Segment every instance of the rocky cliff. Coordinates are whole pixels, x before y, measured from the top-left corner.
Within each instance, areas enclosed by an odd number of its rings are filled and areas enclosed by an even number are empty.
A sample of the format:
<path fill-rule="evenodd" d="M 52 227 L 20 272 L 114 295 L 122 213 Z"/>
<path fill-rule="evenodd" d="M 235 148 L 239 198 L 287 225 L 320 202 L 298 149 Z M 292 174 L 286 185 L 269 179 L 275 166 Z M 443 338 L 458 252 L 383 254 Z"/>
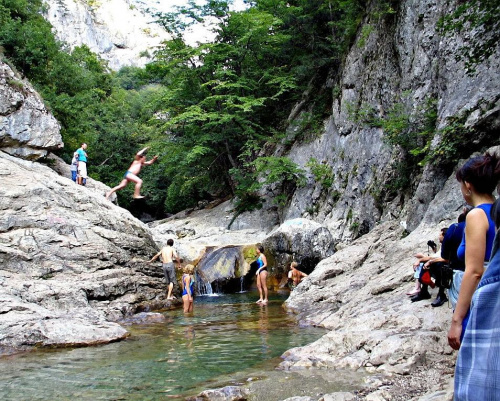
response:
<path fill-rule="evenodd" d="M 4 152 L 23 158 L 34 160 L 47 155 L 49 151 L 63 147 L 59 124 L 53 116 L 46 109 L 43 101 L 28 82 L 22 79 L 6 64 L 0 61 L 0 146 Z"/>
<path fill-rule="evenodd" d="M 105 200 L 104 194 L 108 187 L 90 180 L 87 187 L 78 186 L 69 179 L 56 173 L 50 166 L 56 167 L 59 162 L 52 158 L 44 158 L 46 165 L 35 161 L 62 144 L 58 125 L 29 84 L 20 80 L 6 64 L 0 62 L 1 139 L 0 144 L 0 291 L 0 347 L 2 352 L 30 346 L 65 345 L 85 345 L 112 341 L 126 337 L 128 332 L 115 322 L 130 314 L 152 308 L 168 307 L 161 267 L 144 263 L 158 250 L 149 229 L 125 210 Z"/>
<path fill-rule="evenodd" d="M 86 45 L 93 51 L 109 62 L 109 68 L 117 70 L 124 66 L 143 66 L 150 61 L 156 48 L 169 37 L 166 32 L 153 22 L 153 17 L 145 12 L 144 2 L 131 0 L 106 0 L 96 1 L 74 0 L 45 0 L 47 7 L 45 17 L 53 26 L 58 39 L 68 44 L 71 48 L 81 45 Z"/>
<path fill-rule="evenodd" d="M 234 228 L 248 230 L 238 237 L 226 227 L 231 218 L 231 205 L 227 202 L 210 210 L 187 213 L 153 224 L 151 230 L 127 212 L 104 200 L 103 191 L 78 187 L 48 166 L 32 161 L 61 145 L 57 126 L 34 93 L 1 62 L 4 77 L 0 82 L 1 139 L 0 162 L 0 315 L 0 344 L 4 347 L 62 344 L 89 344 L 120 339 L 128 334 L 116 322 L 127 314 L 153 307 L 167 307 L 160 268 L 143 263 L 167 237 L 174 237 L 189 260 L 200 259 L 206 246 L 220 246 L 261 241 L 269 245 L 269 254 L 276 254 L 273 274 L 281 274 L 292 257 L 321 261 L 310 276 L 293 293 L 285 306 L 307 324 L 323 325 L 332 331 L 312 345 L 287 352 L 282 368 L 289 369 L 304 367 L 333 367 L 364 368 L 377 373 L 414 374 L 420 368 L 431 371 L 435 362 L 443 363 L 447 370 L 417 393 L 444 389 L 452 374 L 454 356 L 446 345 L 446 332 L 451 313 L 446 307 L 431 308 L 428 301 L 412 305 L 404 294 L 412 285 L 411 262 L 414 251 L 425 251 L 426 240 L 436 238 L 440 227 L 454 221 L 463 201 L 451 173 L 434 164 L 425 167 L 421 176 L 412 177 L 410 188 L 396 196 L 385 187 L 401 173 L 394 162 L 401 156 L 384 141 L 382 128 L 354 119 L 351 110 L 369 110 L 383 117 L 398 102 L 415 118 L 430 96 L 436 104 L 438 129 L 447 125 L 451 116 L 458 116 L 482 134 L 470 142 L 470 152 L 481 149 L 485 143 L 498 140 L 499 110 L 499 52 L 478 67 L 473 77 L 466 74 L 463 64 L 453 57 L 465 37 L 443 37 L 436 29 L 436 22 L 452 5 L 428 0 L 399 2 L 395 13 L 380 19 L 367 15 L 357 41 L 346 58 L 343 70 L 324 86 L 334 93 L 331 116 L 315 139 L 277 148 L 276 155 L 289 155 L 303 167 L 313 157 L 331 167 L 335 178 L 331 188 L 326 188 L 310 174 L 307 186 L 296 190 L 285 208 L 268 207 L 256 213 L 241 214 L 233 224 Z M 391 399 L 382 392 L 391 390 L 390 384 L 379 383 L 386 390 L 374 390 L 370 400 Z M 292 114 L 298 122 L 307 110 L 307 98 Z M 296 230 L 299 220 L 309 235 L 299 236 Z M 429 399 L 446 399 L 450 396 L 442 393 Z M 438 146 L 441 139 L 438 134 L 431 145 Z M 338 246 L 334 256 L 332 242 Z"/>
<path fill-rule="evenodd" d="M 324 127 L 315 138 L 293 142 L 292 146 L 281 146 L 276 149 L 275 154 L 288 156 L 306 170 L 310 171 L 306 164 L 313 158 L 331 169 L 333 184 L 329 188 L 309 172 L 307 185 L 294 191 L 285 207 L 281 211 L 270 204 L 266 210 L 270 224 L 298 217 L 310 218 L 328 227 L 336 242 L 347 242 L 373 229 L 377 222 L 397 219 L 411 231 L 425 218 L 434 223 L 441 217 L 425 214 L 430 202 L 442 188 L 453 168 L 444 169 L 442 165 L 428 164 L 420 175 L 418 168 L 398 192 L 394 190 L 395 183 L 406 174 L 400 162 L 402 154 L 384 139 L 384 130 L 374 122 L 378 119 L 390 119 L 390 114 L 396 109 L 404 109 L 411 124 L 416 125 L 429 101 L 435 105 L 437 135 L 432 142 L 432 148 L 439 146 L 442 139 L 439 130 L 451 124 L 451 116 L 464 121 L 464 126 L 475 129 L 475 133 L 465 134 L 458 131 L 451 147 L 458 147 L 460 142 L 469 144 L 462 156 L 467 158 L 470 153 L 499 143 L 500 108 L 499 49 L 485 62 L 478 65 L 474 74 L 468 75 L 462 62 L 455 59 L 458 49 L 470 38 L 457 35 L 445 36 L 436 29 L 439 19 L 455 8 L 456 2 L 446 2 L 406 0 L 394 3 L 394 13 L 382 18 L 374 12 L 368 12 L 340 72 L 333 72 L 330 80 L 325 83 L 324 90 L 332 92 L 331 117 L 324 121 Z M 308 93 L 292 113 L 288 140 L 295 137 L 302 120 L 309 114 L 308 102 L 318 93 Z"/>

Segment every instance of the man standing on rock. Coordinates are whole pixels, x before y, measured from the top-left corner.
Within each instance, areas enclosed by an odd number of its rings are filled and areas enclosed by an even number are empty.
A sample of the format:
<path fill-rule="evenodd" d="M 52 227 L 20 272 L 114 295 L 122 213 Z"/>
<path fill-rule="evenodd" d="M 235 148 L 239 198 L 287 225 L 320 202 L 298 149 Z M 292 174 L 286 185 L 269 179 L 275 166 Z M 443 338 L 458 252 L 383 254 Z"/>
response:
<path fill-rule="evenodd" d="M 77 182 L 79 185 L 83 185 L 86 181 L 87 177 L 87 154 L 85 150 L 87 149 L 87 145 L 86 143 L 82 143 L 80 148 L 76 151 L 78 154 L 78 175 Z"/>
<path fill-rule="evenodd" d="M 180 268 L 180 260 L 177 253 L 173 247 L 174 242 L 173 239 L 168 239 L 167 245 L 160 250 L 148 263 L 151 263 L 161 256 L 161 258 L 163 265 L 164 273 L 168 288 L 167 300 L 176 299 L 172 295 L 173 286 L 176 282 L 176 276 L 174 266 L 174 260 L 178 263 L 177 268 Z"/>

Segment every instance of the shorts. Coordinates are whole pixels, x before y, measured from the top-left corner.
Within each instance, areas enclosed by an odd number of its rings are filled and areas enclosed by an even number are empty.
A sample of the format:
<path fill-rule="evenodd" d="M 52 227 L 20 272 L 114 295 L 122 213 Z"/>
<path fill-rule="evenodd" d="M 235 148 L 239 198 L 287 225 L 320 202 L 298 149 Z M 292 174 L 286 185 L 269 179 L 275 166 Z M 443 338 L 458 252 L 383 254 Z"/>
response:
<path fill-rule="evenodd" d="M 80 161 L 78 163 L 78 170 L 79 176 L 85 179 L 88 178 L 87 175 L 87 167 L 86 162 Z"/>
<path fill-rule="evenodd" d="M 173 262 L 168 262 L 170 263 L 163 263 L 163 266 L 164 274 L 167 284 L 173 283 L 174 285 L 176 282 L 176 276 Z"/>

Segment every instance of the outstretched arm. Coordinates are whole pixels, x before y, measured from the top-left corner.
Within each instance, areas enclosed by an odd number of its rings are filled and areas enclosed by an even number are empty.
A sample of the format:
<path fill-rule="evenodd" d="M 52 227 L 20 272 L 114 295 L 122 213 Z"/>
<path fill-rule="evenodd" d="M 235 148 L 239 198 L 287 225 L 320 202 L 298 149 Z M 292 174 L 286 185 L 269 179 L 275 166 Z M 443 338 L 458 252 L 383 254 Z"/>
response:
<path fill-rule="evenodd" d="M 144 148 L 138 152 L 137 153 L 136 155 L 140 157 L 142 157 L 144 154 L 149 148 L 150 147 L 146 147 Z"/>
<path fill-rule="evenodd" d="M 161 254 L 161 249 L 160 252 L 157 253 L 152 259 L 147 262 L 150 263 L 151 263 L 157 259 Z"/>
<path fill-rule="evenodd" d="M 148 161 L 143 163 L 145 165 L 150 165 L 154 163 L 158 158 L 158 157 L 156 154 L 152 159 Z"/>

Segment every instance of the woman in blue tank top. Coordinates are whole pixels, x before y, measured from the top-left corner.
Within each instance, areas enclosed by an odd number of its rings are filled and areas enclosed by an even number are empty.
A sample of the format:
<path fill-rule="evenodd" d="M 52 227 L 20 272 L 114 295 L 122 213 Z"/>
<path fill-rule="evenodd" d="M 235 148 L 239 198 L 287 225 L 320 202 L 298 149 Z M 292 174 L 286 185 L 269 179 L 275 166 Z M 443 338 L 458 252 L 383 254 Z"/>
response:
<path fill-rule="evenodd" d="M 452 348 L 458 350 L 467 326 L 470 305 L 473 294 L 484 272 L 484 267 L 490 256 L 495 232 L 495 226 L 490 216 L 491 207 L 495 200 L 493 193 L 500 179 L 500 161 L 498 157 L 487 153 L 483 156 L 475 157 L 467 161 L 456 173 L 456 177 L 460 184 L 463 197 L 466 202 L 475 208 L 468 213 L 466 220 L 466 226 L 463 241 L 457 252 L 457 256 L 465 259 L 465 268 L 457 302 L 448 334 L 448 342 Z"/>
<path fill-rule="evenodd" d="M 495 222 L 497 231 L 489 264 L 472 298 L 469 323 L 459 350 L 456 364 L 454 388 L 454 401 L 487 400 L 499 400 L 500 388 L 500 364 L 499 360 L 500 350 L 499 334 L 500 330 L 500 282 L 500 199 L 498 199 L 492 207 L 492 218 Z"/>

